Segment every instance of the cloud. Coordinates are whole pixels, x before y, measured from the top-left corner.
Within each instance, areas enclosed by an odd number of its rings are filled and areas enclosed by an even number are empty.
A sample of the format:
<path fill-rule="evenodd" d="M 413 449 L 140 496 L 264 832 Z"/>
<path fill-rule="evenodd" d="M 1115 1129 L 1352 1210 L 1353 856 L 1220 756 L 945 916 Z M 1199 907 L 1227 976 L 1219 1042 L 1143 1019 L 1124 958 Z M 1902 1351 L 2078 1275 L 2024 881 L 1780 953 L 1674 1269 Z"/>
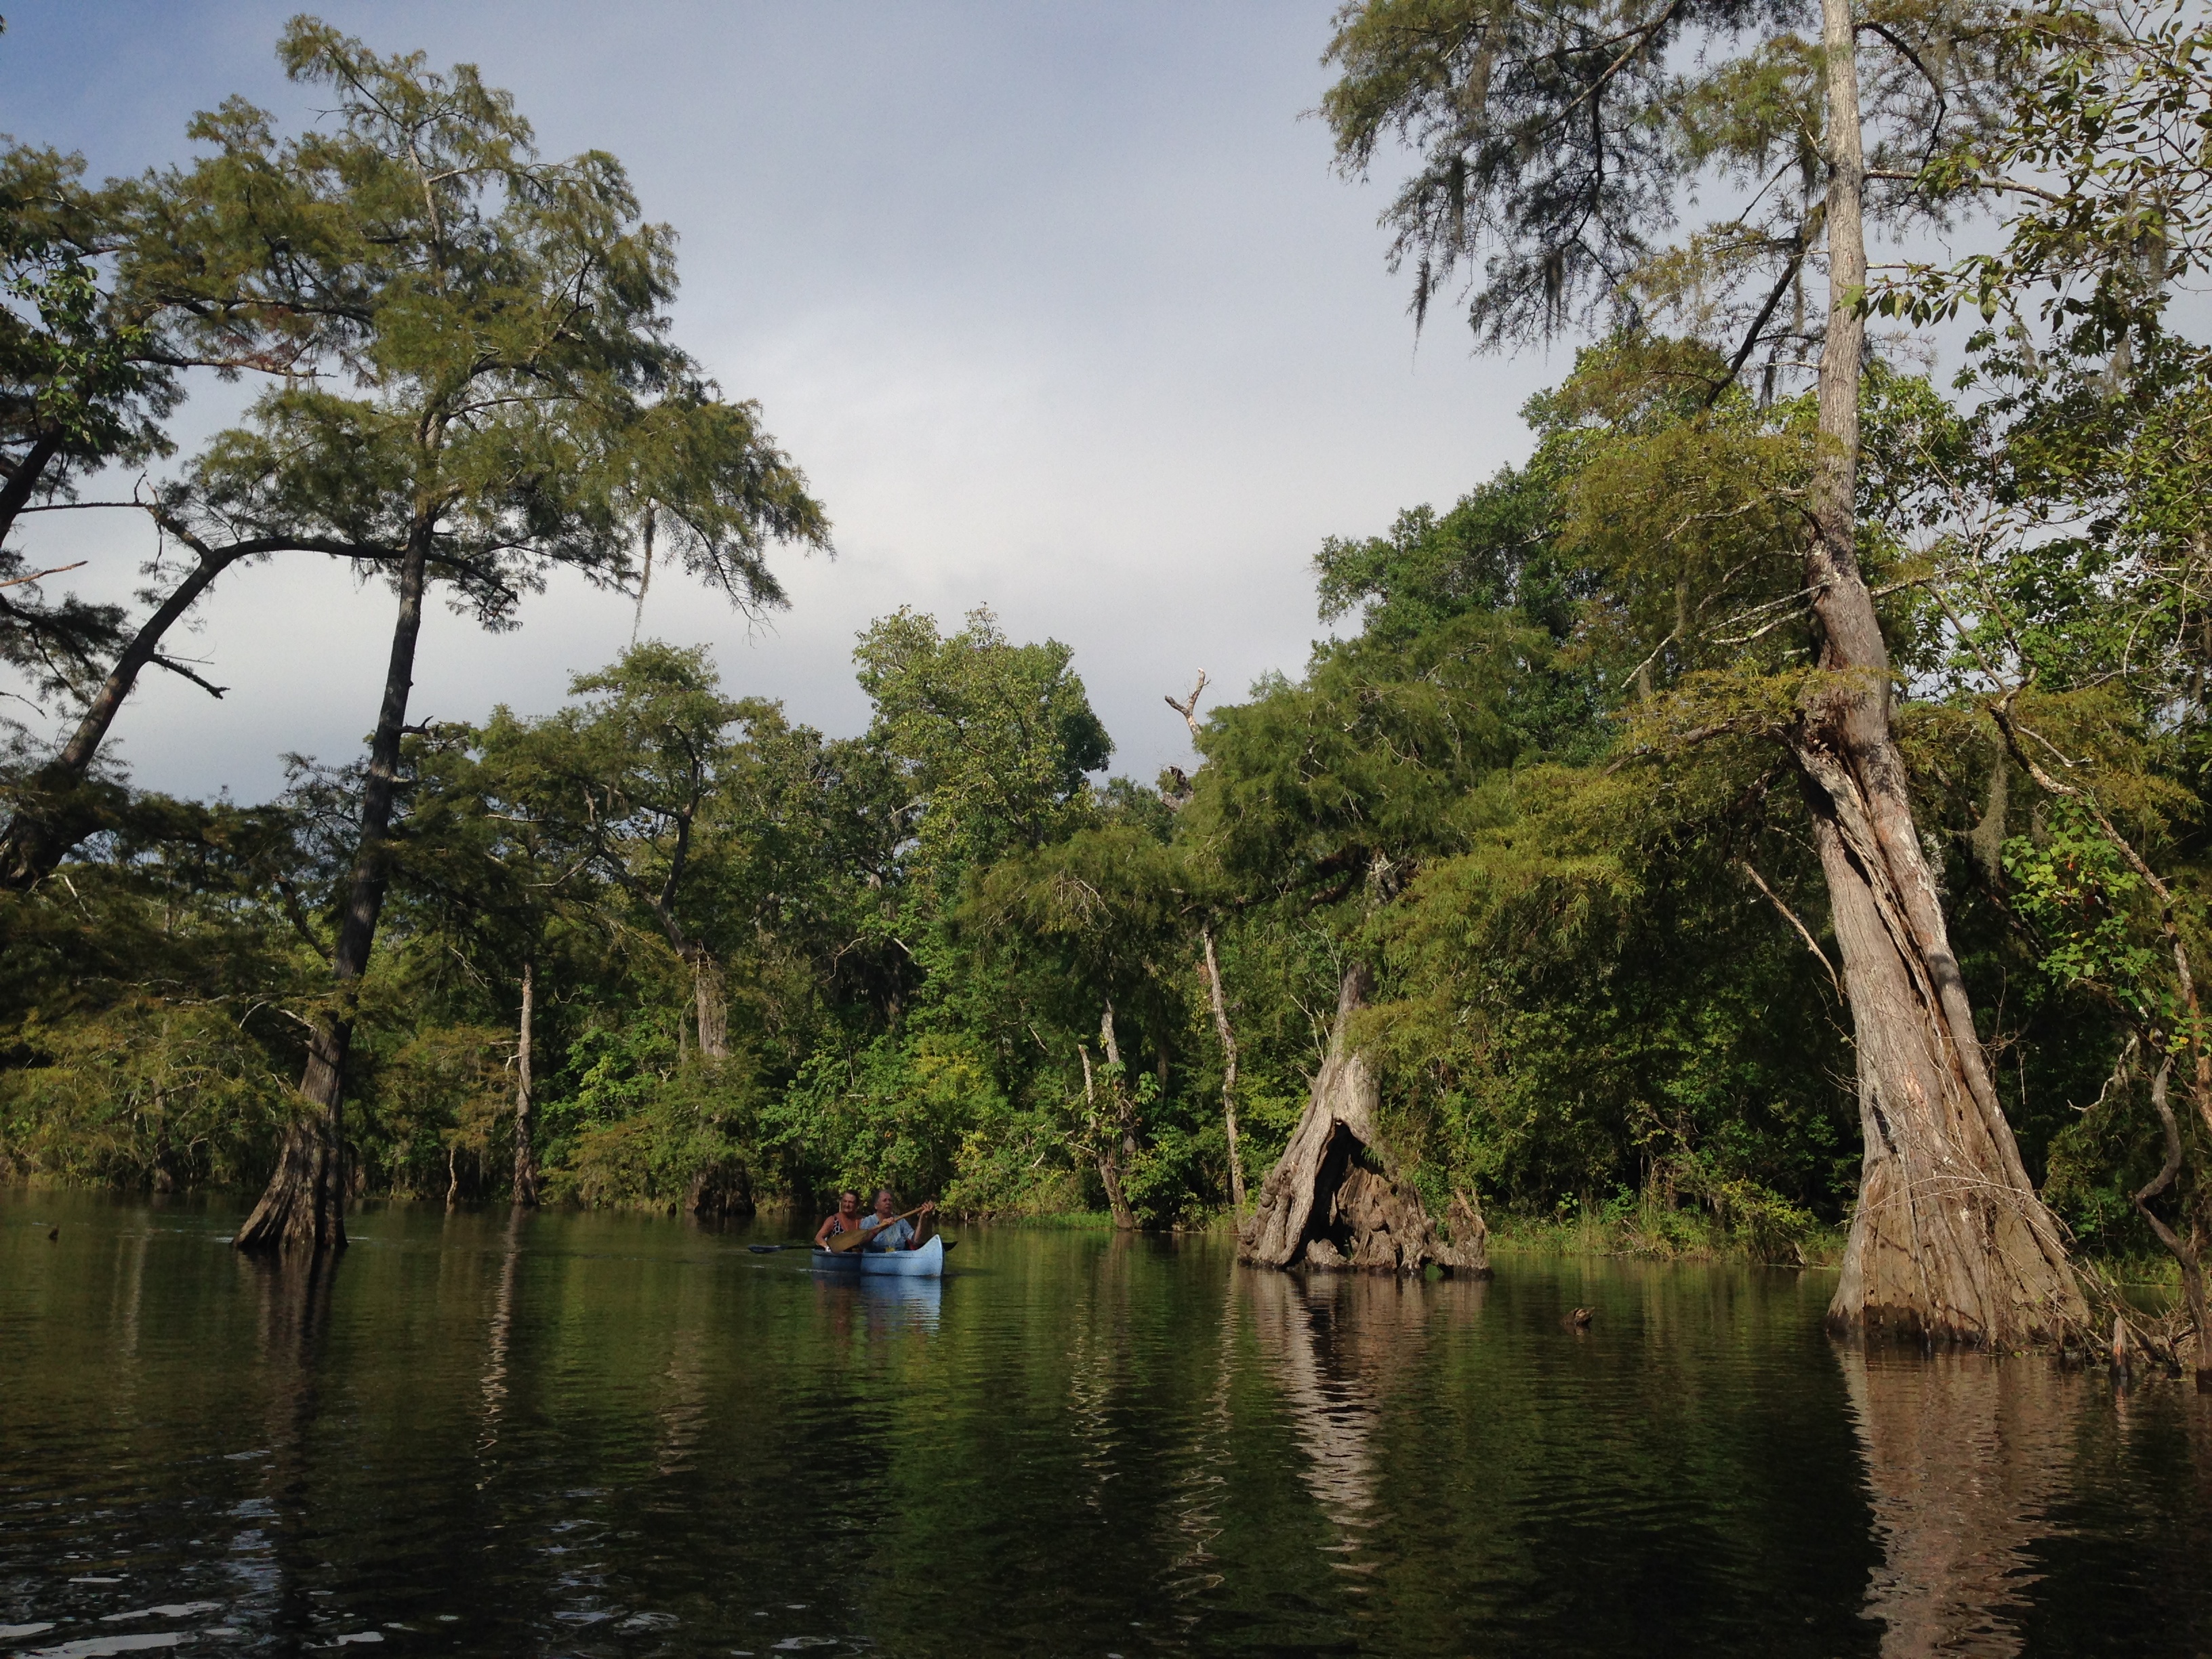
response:
<path fill-rule="evenodd" d="M 1115 767 L 1143 776 L 1188 753 L 1182 721 L 1159 702 L 1203 665 L 1227 696 L 1271 668 L 1297 672 L 1315 629 L 1308 562 L 1324 535 L 1378 531 L 1404 505 L 1448 501 L 1527 447 L 1515 410 L 1561 364 L 1474 358 L 1447 318 L 1416 350 L 1401 283 L 1383 269 L 1382 191 L 1334 177 L 1326 129 L 1301 115 L 1318 100 L 1331 0 L 1258 3 L 781 6 L 329 5 L 323 14 L 380 47 L 474 63 L 515 94 L 549 154 L 600 147 L 629 165 L 649 213 L 683 235 L 679 337 L 735 395 L 753 397 L 833 514 L 839 558 L 781 561 L 794 604 L 763 630 L 675 579 L 656 583 L 642 618 L 648 634 L 712 645 L 733 689 L 784 698 L 794 716 L 842 733 L 866 719 L 848 653 L 868 619 L 909 602 L 946 618 L 988 602 L 1014 635 L 1066 640 L 1118 747 Z M 219 705 L 178 680 L 146 684 L 117 727 L 139 781 L 186 793 L 269 792 L 285 750 L 350 755 L 372 721 L 391 619 L 388 591 L 299 558 L 226 578 L 189 647 L 233 693 Z M 235 91 L 301 120 L 313 100 L 281 80 L 270 48 L 292 5 L 82 6 L 40 0 L 10 8 L 0 84 L 17 136 L 84 150 L 97 173 L 180 159 L 186 115 Z M 536 712 L 628 641 L 635 618 L 623 599 L 558 581 L 502 636 L 441 614 L 426 630 L 414 713 L 474 719 L 497 701 Z M 38 533 L 94 556 L 98 590 L 128 592 L 148 542 L 137 523 L 56 526 Z M 234 402 L 198 399 L 183 430 L 202 432 Z"/>

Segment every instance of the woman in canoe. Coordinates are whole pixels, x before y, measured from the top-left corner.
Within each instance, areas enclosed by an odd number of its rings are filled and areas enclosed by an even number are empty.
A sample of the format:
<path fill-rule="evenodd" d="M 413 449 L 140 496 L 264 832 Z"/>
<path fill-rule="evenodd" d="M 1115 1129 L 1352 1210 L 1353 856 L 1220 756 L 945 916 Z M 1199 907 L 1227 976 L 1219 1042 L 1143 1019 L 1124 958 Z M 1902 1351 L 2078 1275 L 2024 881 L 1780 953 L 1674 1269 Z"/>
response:
<path fill-rule="evenodd" d="M 875 1194 L 874 1213 L 865 1224 L 880 1229 L 862 1248 L 871 1251 L 917 1249 L 923 1242 L 927 1226 L 934 1209 L 933 1201 L 926 1201 L 918 1208 L 918 1224 L 900 1215 L 896 1194 L 889 1187 L 880 1187 Z"/>
<path fill-rule="evenodd" d="M 819 1227 L 814 1237 L 815 1247 L 825 1249 L 832 1235 L 858 1231 L 868 1224 L 870 1219 L 862 1210 L 858 1190 L 848 1188 L 839 1194 L 837 1208 Z"/>

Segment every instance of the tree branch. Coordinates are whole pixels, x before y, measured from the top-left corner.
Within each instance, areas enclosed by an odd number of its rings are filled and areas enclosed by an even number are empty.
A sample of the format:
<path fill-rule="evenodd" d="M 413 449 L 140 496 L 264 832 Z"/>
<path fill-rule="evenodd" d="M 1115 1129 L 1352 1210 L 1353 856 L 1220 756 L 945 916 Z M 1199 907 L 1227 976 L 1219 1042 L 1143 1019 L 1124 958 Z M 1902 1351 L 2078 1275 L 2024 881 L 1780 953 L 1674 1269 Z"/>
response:
<path fill-rule="evenodd" d="M 1848 1006 L 1850 1000 L 1849 994 L 1836 969 L 1806 925 L 1767 883 L 1747 859 L 1739 858 L 1735 861 L 1788 924 L 1794 929 L 1826 971 L 1840 1000 Z"/>
<path fill-rule="evenodd" d="M 0 581 L 0 589 L 36 582 L 43 578 L 82 567 L 88 561 L 80 560 L 71 564 L 54 568 Z"/>
<path fill-rule="evenodd" d="M 207 690 L 215 699 L 221 700 L 230 688 L 214 684 L 198 674 L 181 661 L 157 651 L 148 658 L 150 663 L 183 678 Z"/>
<path fill-rule="evenodd" d="M 1200 728 L 1195 712 L 1202 692 L 1208 682 L 1207 673 L 1201 668 L 1187 701 L 1179 702 L 1170 695 L 1164 696 L 1164 702 L 1183 717 L 1194 740 L 1200 735 Z"/>
<path fill-rule="evenodd" d="M 1930 129 L 1928 147 L 1922 163 L 1923 172 L 1933 155 L 1936 141 L 1948 110 L 1948 102 L 1942 84 L 1912 49 L 1896 33 L 1885 24 L 1876 21 L 1865 21 L 1856 24 L 1857 29 L 1875 33 L 1905 58 L 1929 84 L 1937 100 L 1936 114 Z"/>

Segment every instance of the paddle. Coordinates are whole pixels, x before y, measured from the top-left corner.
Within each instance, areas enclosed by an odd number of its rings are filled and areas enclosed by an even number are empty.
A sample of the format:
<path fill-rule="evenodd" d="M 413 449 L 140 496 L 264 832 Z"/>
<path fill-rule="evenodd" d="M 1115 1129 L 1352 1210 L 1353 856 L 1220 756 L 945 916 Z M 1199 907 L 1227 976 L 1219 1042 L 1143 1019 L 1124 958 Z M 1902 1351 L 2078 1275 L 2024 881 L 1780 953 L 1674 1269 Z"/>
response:
<path fill-rule="evenodd" d="M 862 1248 L 878 1234 L 898 1221 L 921 1214 L 929 1206 L 923 1205 L 898 1216 L 854 1232 L 842 1232 L 832 1236 L 828 1247 L 831 1251 L 840 1253 Z"/>

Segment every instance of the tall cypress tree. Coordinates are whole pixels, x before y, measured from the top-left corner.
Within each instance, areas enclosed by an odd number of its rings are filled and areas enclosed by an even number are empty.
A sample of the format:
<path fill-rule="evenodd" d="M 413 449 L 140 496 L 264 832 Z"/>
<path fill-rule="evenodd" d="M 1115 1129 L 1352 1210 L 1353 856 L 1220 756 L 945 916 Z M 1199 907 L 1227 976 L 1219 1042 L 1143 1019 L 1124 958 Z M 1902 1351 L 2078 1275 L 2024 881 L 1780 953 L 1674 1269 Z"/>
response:
<path fill-rule="evenodd" d="M 1413 263 L 1417 316 L 1466 271 L 1469 320 L 1483 345 L 1511 346 L 1595 314 L 1632 328 L 1668 314 L 1721 345 L 1710 402 L 1747 376 L 1763 395 L 1814 350 L 1818 425 L 1798 528 L 1729 595 L 1797 614 L 1812 666 L 1790 687 L 1790 715 L 1771 728 L 1800 775 L 1828 893 L 1853 1018 L 1865 1151 L 1859 1201 L 1830 1318 L 1836 1325 L 1996 1345 L 2056 1338 L 2085 1316 L 2057 1230 L 2030 1182 L 1997 1097 L 1916 822 L 1893 724 L 1895 678 L 1890 644 L 1862 563 L 1859 483 L 1868 221 L 1942 212 L 1930 165 L 2000 118 L 2024 37 L 1996 8 L 1907 5 L 1862 11 L 1848 0 L 1772 6 L 1739 0 L 1364 0 L 1342 12 L 1329 56 L 1344 71 L 1323 101 L 1346 168 L 1361 172 L 1393 136 L 1413 143 L 1419 164 L 1384 216 L 1397 234 L 1393 258 Z M 1740 210 L 1669 244 L 1676 213 L 1699 184 L 1741 190 Z M 1686 592 L 1653 659 L 1682 661 L 1695 611 Z M 1826 269 L 1826 298 L 1808 304 L 1806 276 Z"/>
<path fill-rule="evenodd" d="M 603 152 L 543 162 L 513 101 L 465 65 L 439 76 L 418 55 L 384 58 L 311 18 L 288 27 L 279 53 L 293 79 L 331 90 L 337 105 L 323 125 L 287 139 L 267 114 L 234 99 L 192 125 L 207 155 L 142 185 L 119 277 L 127 293 L 211 357 L 254 356 L 283 378 L 199 458 L 169 510 L 210 542 L 337 551 L 392 584 L 398 608 L 367 766 L 352 871 L 335 931 L 331 993 L 313 1022 L 301 1089 L 310 1109 L 289 1133 L 266 1191 L 236 1237 L 240 1248 L 343 1245 L 343 1082 L 358 994 L 387 890 L 401 757 L 423 607 L 435 585 L 489 626 L 507 626 L 520 598 L 558 567 L 607 586 L 628 583 L 651 537 L 745 609 L 782 603 L 766 553 L 779 540 L 828 547 L 826 520 L 799 475 L 760 428 L 757 405 L 726 400 L 667 337 L 675 276 L 671 232 L 643 221 L 623 169 Z"/>

